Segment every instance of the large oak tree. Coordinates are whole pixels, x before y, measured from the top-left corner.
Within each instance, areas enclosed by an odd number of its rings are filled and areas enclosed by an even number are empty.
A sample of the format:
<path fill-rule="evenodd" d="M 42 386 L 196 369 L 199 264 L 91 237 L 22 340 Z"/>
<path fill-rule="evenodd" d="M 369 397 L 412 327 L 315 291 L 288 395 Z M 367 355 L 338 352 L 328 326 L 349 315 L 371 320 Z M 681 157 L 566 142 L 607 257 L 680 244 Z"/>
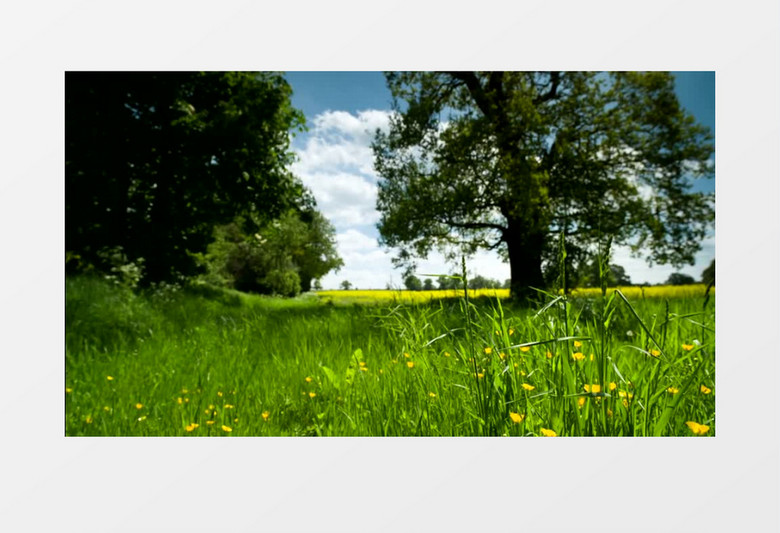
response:
<path fill-rule="evenodd" d="M 378 132 L 374 140 L 375 166 L 380 177 L 377 207 L 381 214 L 379 228 L 383 244 L 401 249 L 395 262 L 408 265 L 437 248 L 450 254 L 472 253 L 479 249 L 496 249 L 510 262 L 512 295 L 522 298 L 544 283 L 542 269 L 544 258 L 557 240 L 552 236 L 564 234 L 567 245 L 583 249 L 605 241 L 629 245 L 652 261 L 676 265 L 691 263 L 714 219 L 713 195 L 692 191 L 692 178 L 712 177 L 712 135 L 681 108 L 674 92 L 674 79 L 671 73 L 511 72 L 415 72 L 386 74 L 395 109 L 388 133 Z"/>

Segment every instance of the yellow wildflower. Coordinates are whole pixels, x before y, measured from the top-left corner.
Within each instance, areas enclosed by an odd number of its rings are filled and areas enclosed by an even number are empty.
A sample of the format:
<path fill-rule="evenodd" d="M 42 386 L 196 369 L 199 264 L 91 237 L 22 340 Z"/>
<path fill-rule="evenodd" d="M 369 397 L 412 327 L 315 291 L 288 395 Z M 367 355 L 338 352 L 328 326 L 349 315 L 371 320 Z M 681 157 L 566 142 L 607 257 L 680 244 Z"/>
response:
<path fill-rule="evenodd" d="M 548 437 L 555 437 L 558 435 L 555 431 L 541 427 L 540 430 L 543 436 Z"/>
<path fill-rule="evenodd" d="M 651 349 L 649 353 L 654 357 L 659 357 L 661 353 L 659 350 Z"/>
<path fill-rule="evenodd" d="M 270 415 L 271 414 L 267 411 L 264 411 L 261 415 L 264 421 L 266 421 L 269 419 Z"/>
<path fill-rule="evenodd" d="M 195 423 L 191 423 L 185 427 L 185 429 L 187 432 L 191 432 L 195 429 L 199 427 L 199 424 Z"/>
<path fill-rule="evenodd" d="M 213 410 L 214 409 L 214 405 L 212 404 L 211 403 L 208 407 L 209 410 Z"/>
<path fill-rule="evenodd" d="M 528 346 L 523 346 L 519 349 L 523 352 L 528 352 L 530 349 L 530 347 Z"/>
<path fill-rule="evenodd" d="M 205 422 L 207 423 L 205 424 L 210 425 L 214 425 L 215 421 L 213 420 L 209 420 Z"/>
<path fill-rule="evenodd" d="M 405 353 L 403 354 L 405 358 L 409 358 L 411 357 L 409 353 Z"/>
<path fill-rule="evenodd" d="M 136 403 L 135 405 L 136 409 L 140 409 L 139 410 L 143 407 L 143 404 L 139 403 Z"/>
<path fill-rule="evenodd" d="M 499 353 L 499 355 L 500 359 L 504 360 L 506 357 L 506 353 L 503 352 Z"/>
<path fill-rule="evenodd" d="M 450 353 L 445 351 L 443 355 L 446 357 L 450 357 L 451 354 Z"/>
<path fill-rule="evenodd" d="M 104 411 L 109 412 L 110 412 L 111 408 L 108 406 L 104 406 L 103 409 Z"/>
<path fill-rule="evenodd" d="M 673 395 L 678 393 L 679 391 L 679 389 L 675 387 L 669 387 L 668 389 L 667 387 L 667 392 Z"/>
<path fill-rule="evenodd" d="M 224 409 L 233 409 L 234 407 L 234 405 L 230 404 L 225 404 L 224 407 Z"/>
<path fill-rule="evenodd" d="M 93 419 L 91 415 L 87 415 L 85 419 L 85 421 L 87 424 L 91 424 L 93 421 Z"/>
<path fill-rule="evenodd" d="M 589 357 L 590 361 L 594 361 L 595 359 L 594 355 L 592 352 Z"/>
<path fill-rule="evenodd" d="M 479 373 L 478 372 L 477 377 L 481 379 L 482 378 L 484 378 L 484 373 Z"/>
<path fill-rule="evenodd" d="M 509 416 L 513 423 L 519 424 L 520 423 L 524 420 L 525 416 L 524 414 L 519 414 L 514 412 L 510 412 Z"/>
<path fill-rule="evenodd" d="M 610 409 L 608 409 L 607 412 L 607 416 L 611 418 L 613 415 L 614 414 L 612 410 Z"/>
<path fill-rule="evenodd" d="M 535 387 L 534 386 L 527 383 L 523 383 L 522 386 L 523 389 L 530 391 L 535 389 Z"/>
<path fill-rule="evenodd" d="M 414 367 L 414 363 L 413 361 L 409 361 L 406 363 L 408 368 L 410 368 L 410 369 Z"/>
<path fill-rule="evenodd" d="M 359 361 L 359 366 L 361 367 L 365 367 L 366 365 L 367 364 L 363 361 Z"/>
<path fill-rule="evenodd" d="M 709 430 L 709 426 L 700 424 L 696 422 L 692 421 L 687 421 L 686 424 L 694 434 L 698 435 L 702 435 L 706 434 Z"/>
<path fill-rule="evenodd" d="M 67 388 L 67 386 L 65 390 L 66 394 L 69 394 L 73 392 L 73 389 L 71 388 Z"/>
<path fill-rule="evenodd" d="M 309 392 L 308 394 L 310 398 L 314 398 L 316 395 L 316 393 L 314 392 Z"/>
<path fill-rule="evenodd" d="M 115 379 L 111 376 L 110 375 L 106 376 L 106 378 L 108 381 L 112 381 Z"/>
<path fill-rule="evenodd" d="M 583 353 L 579 352 L 575 352 L 572 356 L 576 361 L 581 361 L 585 359 L 585 357 Z"/>
<path fill-rule="evenodd" d="M 224 394 L 220 391 L 217 392 L 218 397 L 222 397 L 223 395 Z"/>
<path fill-rule="evenodd" d="M 311 383 L 312 382 L 312 378 L 310 377 L 306 377 L 305 380 L 307 383 Z"/>
<path fill-rule="evenodd" d="M 184 394 L 187 394 L 188 393 L 188 389 L 184 388 L 180 391 Z"/>
<path fill-rule="evenodd" d="M 575 348 L 578 348 L 582 346 L 582 343 L 579 341 L 574 341 L 573 345 L 574 345 Z"/>
<path fill-rule="evenodd" d="M 437 395 L 433 392 L 429 392 L 429 396 L 432 398 L 435 398 Z"/>
<path fill-rule="evenodd" d="M 578 403 L 578 407 L 581 408 L 583 407 L 586 401 L 586 397 L 582 396 L 580 398 L 579 396 L 577 403 Z"/>
<path fill-rule="evenodd" d="M 711 393 L 711 389 L 705 386 L 706 385 L 701 385 L 700 387 L 700 391 L 704 394 L 709 394 Z"/>
<path fill-rule="evenodd" d="M 583 389 L 587 392 L 592 393 L 600 393 L 601 391 L 601 387 L 599 384 L 595 384 L 591 385 L 585 384 Z"/>
<path fill-rule="evenodd" d="M 511 328 L 508 331 L 508 333 L 511 337 L 514 333 L 514 330 L 515 329 Z"/>
<path fill-rule="evenodd" d="M 361 369 L 359 370 L 366 372 L 368 372 L 368 368 L 364 366 L 363 366 L 359 368 Z"/>
<path fill-rule="evenodd" d="M 177 398 L 177 402 L 180 406 L 183 403 L 183 399 L 180 397 Z"/>
<path fill-rule="evenodd" d="M 232 432 L 232 428 L 228 426 L 224 425 L 222 425 L 222 430 L 226 432 Z"/>
<path fill-rule="evenodd" d="M 546 352 L 546 356 L 549 360 L 550 359 L 555 355 L 552 352 L 548 351 Z"/>
<path fill-rule="evenodd" d="M 484 353 L 488 355 L 492 353 L 492 348 L 490 347 L 485 347 L 484 349 Z"/>
<path fill-rule="evenodd" d="M 693 349 L 695 345 L 691 344 L 682 344 L 682 349 L 686 351 L 689 351 Z"/>

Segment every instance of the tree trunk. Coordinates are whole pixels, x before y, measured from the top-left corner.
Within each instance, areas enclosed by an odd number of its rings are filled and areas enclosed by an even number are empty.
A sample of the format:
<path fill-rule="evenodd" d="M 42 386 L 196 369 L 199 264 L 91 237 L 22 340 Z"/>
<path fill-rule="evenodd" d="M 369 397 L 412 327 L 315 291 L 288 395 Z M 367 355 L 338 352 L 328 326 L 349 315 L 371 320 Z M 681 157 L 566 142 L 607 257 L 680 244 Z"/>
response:
<path fill-rule="evenodd" d="M 542 273 L 542 253 L 546 236 L 546 232 L 536 231 L 529 231 L 521 226 L 519 221 L 509 219 L 504 238 L 507 245 L 511 273 L 510 296 L 516 300 L 528 300 L 539 294 L 531 288 L 544 289 L 544 281 Z"/>

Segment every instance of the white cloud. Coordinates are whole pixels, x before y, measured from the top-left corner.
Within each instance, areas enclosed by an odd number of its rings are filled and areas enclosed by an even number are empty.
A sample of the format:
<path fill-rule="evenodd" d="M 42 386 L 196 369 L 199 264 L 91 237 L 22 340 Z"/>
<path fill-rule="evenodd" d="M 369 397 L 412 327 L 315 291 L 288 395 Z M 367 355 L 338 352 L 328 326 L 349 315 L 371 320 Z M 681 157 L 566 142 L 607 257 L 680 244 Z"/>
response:
<path fill-rule="evenodd" d="M 359 175 L 342 172 L 322 170 L 322 172 L 298 174 L 304 183 L 312 192 L 317 202 L 319 210 L 339 229 L 354 226 L 375 224 L 379 218 L 379 214 L 376 209 L 377 186 Z"/>

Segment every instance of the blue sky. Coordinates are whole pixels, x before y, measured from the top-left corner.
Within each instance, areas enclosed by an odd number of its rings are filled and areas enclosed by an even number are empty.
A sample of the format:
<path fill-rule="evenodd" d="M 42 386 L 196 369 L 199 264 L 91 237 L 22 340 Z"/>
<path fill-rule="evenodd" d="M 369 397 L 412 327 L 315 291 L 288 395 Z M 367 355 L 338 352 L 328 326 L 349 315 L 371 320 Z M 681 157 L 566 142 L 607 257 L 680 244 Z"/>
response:
<path fill-rule="evenodd" d="M 299 158 L 292 169 L 313 192 L 320 209 L 336 227 L 338 249 L 346 265 L 338 272 L 329 274 L 322 280 L 324 288 L 337 288 L 341 281 L 347 279 L 359 288 L 384 288 L 388 286 L 401 286 L 400 272 L 393 269 L 391 263 L 393 251 L 379 247 L 376 224 L 380 216 L 375 209 L 378 176 L 373 171 L 370 144 L 373 130 L 386 127 L 391 105 L 391 96 L 381 72 L 287 72 L 286 76 L 293 89 L 292 104 L 306 115 L 308 132 L 296 135 L 292 145 Z M 681 103 L 698 121 L 715 132 L 715 72 L 675 72 L 676 92 Z M 648 267 L 644 259 L 631 257 L 627 249 L 614 249 L 613 261 L 625 268 L 634 283 L 662 283 L 675 269 L 669 266 Z M 472 273 L 501 280 L 509 278 L 509 266 L 492 253 L 480 253 L 468 260 Z M 715 254 L 714 235 L 704 242 L 694 265 L 678 269 L 698 279 Z M 451 267 L 437 254 L 432 254 L 427 260 L 418 262 L 417 273 L 449 273 Z M 714 191 L 714 180 L 698 180 L 694 190 Z"/>

